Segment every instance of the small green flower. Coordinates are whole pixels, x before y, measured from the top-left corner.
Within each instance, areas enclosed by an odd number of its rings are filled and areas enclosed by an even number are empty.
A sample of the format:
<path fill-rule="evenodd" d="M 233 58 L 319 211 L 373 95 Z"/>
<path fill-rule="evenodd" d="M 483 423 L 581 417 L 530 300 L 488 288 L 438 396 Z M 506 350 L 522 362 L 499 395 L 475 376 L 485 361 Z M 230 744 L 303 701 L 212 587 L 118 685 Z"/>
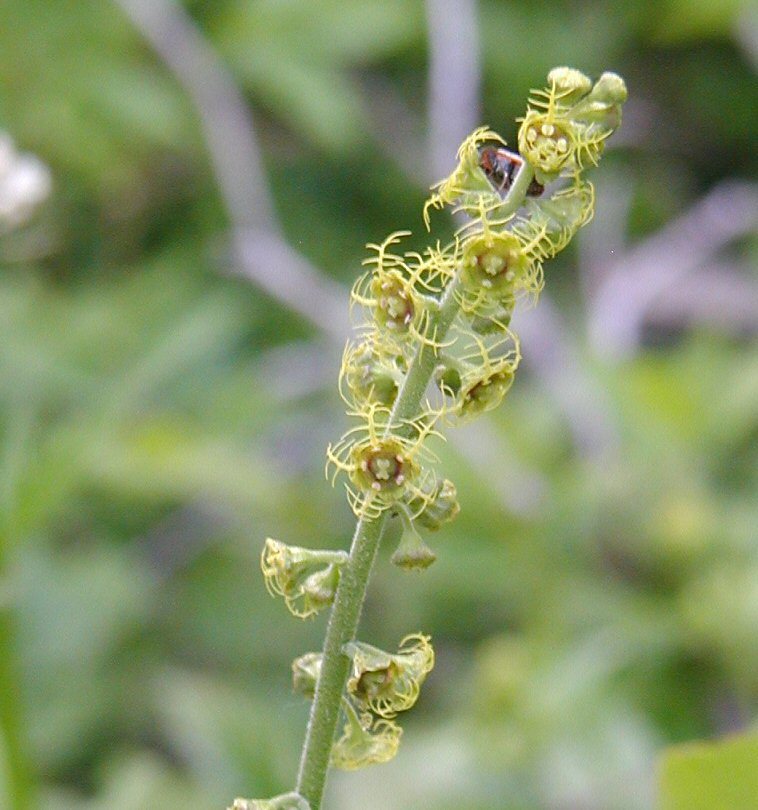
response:
<path fill-rule="evenodd" d="M 355 467 L 353 474 L 353 480 L 363 489 L 372 489 L 378 492 L 386 493 L 401 490 L 406 480 L 415 478 L 418 474 L 418 469 L 410 457 L 405 454 L 402 444 L 396 440 L 387 438 L 375 445 L 363 446 L 356 446 L 353 455 Z"/>
<path fill-rule="evenodd" d="M 369 339 L 383 355 L 401 354 L 405 352 L 412 357 L 418 342 L 434 345 L 431 314 L 438 306 L 437 296 L 455 273 L 456 268 L 448 251 L 429 247 L 423 255 L 413 252 L 399 254 L 391 252 L 391 248 L 410 232 L 401 231 L 392 234 L 382 243 L 368 245 L 376 253 L 363 263 L 372 268 L 357 280 L 351 291 L 351 307 L 357 304 L 365 310 L 371 320 L 368 331 Z"/>
<path fill-rule="evenodd" d="M 604 73 L 594 86 L 589 78 L 580 72 L 569 68 L 557 68 L 548 73 L 548 87 L 542 90 L 534 90 L 527 113 L 521 120 L 519 135 L 519 150 L 534 168 L 537 180 L 544 185 L 561 176 L 570 176 L 589 165 L 596 165 L 603 150 L 605 141 L 619 125 L 621 120 L 621 107 L 627 96 L 625 84 L 620 77 L 612 73 Z"/>
<path fill-rule="evenodd" d="M 502 327 L 500 333 L 481 335 L 473 332 L 469 334 L 470 342 L 465 353 L 459 357 L 443 356 L 436 375 L 437 384 L 450 403 L 447 408 L 460 422 L 497 407 L 512 385 L 521 358 L 519 338 L 506 327 Z"/>
<path fill-rule="evenodd" d="M 536 169 L 538 179 L 544 184 L 556 178 L 565 167 L 573 167 L 577 148 L 574 142 L 574 131 L 564 122 L 551 120 L 551 116 L 531 109 L 525 117 L 522 125 L 523 135 L 520 139 L 519 145 L 522 153 Z"/>
<path fill-rule="evenodd" d="M 469 418 L 490 410 L 498 406 L 510 388 L 513 383 L 517 362 L 510 358 L 506 357 L 491 363 L 480 373 L 472 374 L 473 379 L 463 382 L 460 390 L 456 412 L 460 418 Z"/>
<path fill-rule="evenodd" d="M 398 652 L 394 655 L 362 642 L 350 642 L 344 646 L 344 652 L 352 660 L 351 673 L 347 682 L 347 692 L 358 706 L 386 718 L 392 718 L 399 712 L 411 708 L 417 700 L 421 686 L 434 665 L 434 652 L 428 636 L 414 634 L 405 637 L 400 644 Z"/>
<path fill-rule="evenodd" d="M 356 515 L 375 517 L 405 498 L 421 495 L 419 487 L 427 475 L 420 461 L 433 461 L 436 457 L 424 446 L 427 438 L 438 434 L 434 429 L 437 413 L 390 425 L 390 411 L 383 407 L 372 405 L 353 414 L 365 420 L 363 424 L 348 431 L 337 444 L 327 447 L 327 473 L 334 481 L 340 472 L 346 473 L 350 483 L 347 488 L 349 501 Z"/>
<path fill-rule="evenodd" d="M 343 734 L 335 743 L 331 752 L 331 765 L 344 770 L 355 770 L 373 764 L 379 764 L 391 760 L 397 752 L 402 732 L 402 728 L 390 720 L 382 719 L 374 721 L 369 713 L 359 716 L 349 702 L 343 699 L 343 708 L 347 721 L 344 727 Z"/>
<path fill-rule="evenodd" d="M 526 252 L 525 245 L 513 231 L 491 232 L 486 231 L 472 236 L 464 242 L 462 250 L 462 268 L 464 283 L 477 292 L 476 298 L 477 304 L 481 299 L 502 300 L 512 300 L 517 289 L 527 289 L 537 291 L 541 285 L 541 270 L 534 267 L 535 259 Z"/>
<path fill-rule="evenodd" d="M 348 344 L 343 355 L 339 384 L 342 397 L 349 406 L 358 408 L 375 403 L 389 407 L 394 403 L 403 380 L 405 363 L 403 356 L 393 352 L 388 354 L 382 349 L 380 341 L 371 335 L 366 335 L 363 341 Z"/>
<path fill-rule="evenodd" d="M 287 545 L 271 538 L 267 538 L 261 557 L 261 567 L 267 588 L 272 595 L 280 595 L 284 598 L 288 608 L 296 617 L 305 618 L 315 614 L 332 603 L 339 580 L 340 569 L 348 559 L 347 553 L 343 551 L 313 550 Z"/>
<path fill-rule="evenodd" d="M 562 108 L 568 109 L 589 93 L 592 88 L 592 80 L 579 70 L 566 67 L 559 67 L 551 70 L 547 76 L 548 84 L 554 87 L 555 94 Z"/>
<path fill-rule="evenodd" d="M 458 164 L 452 174 L 432 188 L 434 193 L 424 205 L 423 216 L 427 229 L 430 228 L 429 208 L 441 209 L 446 205 L 460 204 L 463 211 L 478 210 L 483 206 L 487 208 L 495 207 L 501 200 L 481 167 L 479 148 L 482 144 L 490 142 L 505 145 L 505 141 L 495 132 L 485 126 L 479 128 L 464 140 L 457 153 Z"/>

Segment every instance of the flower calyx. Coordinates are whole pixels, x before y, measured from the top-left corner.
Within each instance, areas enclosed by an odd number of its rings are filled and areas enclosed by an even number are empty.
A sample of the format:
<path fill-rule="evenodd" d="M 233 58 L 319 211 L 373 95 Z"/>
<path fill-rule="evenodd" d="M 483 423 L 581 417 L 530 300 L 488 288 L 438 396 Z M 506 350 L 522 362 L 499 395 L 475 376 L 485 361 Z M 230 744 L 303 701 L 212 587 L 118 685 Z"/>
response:
<path fill-rule="evenodd" d="M 379 764 L 391 760 L 397 752 L 402 734 L 402 728 L 390 720 L 373 718 L 370 713 L 358 714 L 349 701 L 343 698 L 342 705 L 347 722 L 344 727 L 342 736 L 335 742 L 332 748 L 330 761 L 334 767 L 344 770 L 355 770 L 373 764 Z"/>
<path fill-rule="evenodd" d="M 288 545 L 267 537 L 261 556 L 261 567 L 268 591 L 274 596 L 278 595 L 283 597 L 290 612 L 301 619 L 314 615 L 331 604 L 336 593 L 341 568 L 348 560 L 348 555 L 345 551 L 314 550 Z"/>
<path fill-rule="evenodd" d="M 415 704 L 422 684 L 434 665 L 434 653 L 429 637 L 421 634 L 414 634 L 405 637 L 401 642 L 397 653 L 391 654 L 365 643 L 354 641 L 345 645 L 343 651 L 351 660 L 351 671 L 347 683 L 348 694 L 358 707 L 384 718 L 392 718 L 399 712 L 407 710 Z"/>

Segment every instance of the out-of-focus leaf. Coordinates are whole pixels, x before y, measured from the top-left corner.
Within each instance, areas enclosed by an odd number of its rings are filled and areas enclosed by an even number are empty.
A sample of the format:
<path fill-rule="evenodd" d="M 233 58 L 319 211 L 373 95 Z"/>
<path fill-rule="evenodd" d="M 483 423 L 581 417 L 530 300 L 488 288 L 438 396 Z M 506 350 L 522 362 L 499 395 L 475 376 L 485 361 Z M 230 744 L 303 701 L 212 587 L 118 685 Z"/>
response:
<path fill-rule="evenodd" d="M 690 743 L 670 748 L 661 758 L 659 781 L 660 797 L 659 810 L 747 810 L 758 806 L 758 736 L 752 734 L 711 743 Z"/>
<path fill-rule="evenodd" d="M 7 0 L 0 10 L 0 26 L 13 35 L 5 36 L 0 54 L 0 72 L 5 77 L 3 110 L 17 137 L 54 164 L 84 177 L 92 189 L 101 190 L 104 179 L 116 187 L 128 183 L 152 147 L 186 143 L 185 133 L 191 132 L 189 107 L 163 68 L 145 63 L 137 34 L 114 5 L 86 0 L 75 15 L 39 0 Z"/>
<path fill-rule="evenodd" d="M 244 79 L 264 105 L 283 118 L 298 135 L 302 135 L 331 150 L 340 151 L 355 143 L 359 136 L 366 133 L 368 125 L 365 109 L 357 88 L 346 75 L 333 66 L 316 63 L 311 65 L 299 59 L 293 60 L 276 44 L 264 43 L 254 48 L 246 47 L 240 55 L 230 54 Z"/>
<path fill-rule="evenodd" d="M 209 793 L 204 785 L 192 782 L 179 772 L 168 767 L 165 762 L 151 753 L 146 752 L 125 756 L 118 756 L 105 767 L 100 780 L 102 787 L 95 799 L 86 799 L 68 791 L 48 791 L 44 797 L 42 806 L 44 810 L 106 810 L 159 810 L 185 810 L 191 806 L 194 810 L 214 810 L 220 806 L 223 800 L 222 796 Z"/>
<path fill-rule="evenodd" d="M 739 12 L 748 6 L 743 0 L 666 0 L 656 6 L 656 11 L 648 17 L 656 39 L 663 43 L 681 43 L 706 39 L 727 38 L 733 34 Z"/>
<path fill-rule="evenodd" d="M 317 0 L 304 8 L 299 2 L 233 3 L 214 25 L 214 35 L 257 98 L 300 133 L 321 145 L 337 151 L 353 144 L 368 131 L 368 120 L 361 95 L 347 72 L 348 67 L 361 67 L 388 56 L 406 46 L 422 33 L 417 5 L 403 0 L 379 3 L 351 0 L 347 2 Z"/>
<path fill-rule="evenodd" d="M 288 58 L 302 59 L 306 64 L 363 65 L 387 58 L 423 35 L 423 18 L 418 4 L 409 0 L 389 0 L 380 4 L 365 0 L 314 0 L 305 7 L 297 0 L 265 0 L 251 4 L 245 0 L 235 0 L 226 5 L 214 23 L 213 30 L 220 40 L 241 49 L 245 45 L 253 49 L 262 44 L 279 43 Z"/>
<path fill-rule="evenodd" d="M 154 686 L 154 701 L 163 732 L 174 750 L 187 764 L 197 780 L 212 789 L 235 783 L 241 791 L 247 784 L 247 791 L 261 796 L 275 792 L 279 785 L 285 785 L 295 765 L 297 736 L 307 707 L 299 700 L 283 695 L 258 696 L 223 683 L 212 677 L 173 670 L 164 673 L 156 679 Z M 278 731 L 274 735 L 256 721 L 262 711 L 274 711 L 278 718 Z"/>

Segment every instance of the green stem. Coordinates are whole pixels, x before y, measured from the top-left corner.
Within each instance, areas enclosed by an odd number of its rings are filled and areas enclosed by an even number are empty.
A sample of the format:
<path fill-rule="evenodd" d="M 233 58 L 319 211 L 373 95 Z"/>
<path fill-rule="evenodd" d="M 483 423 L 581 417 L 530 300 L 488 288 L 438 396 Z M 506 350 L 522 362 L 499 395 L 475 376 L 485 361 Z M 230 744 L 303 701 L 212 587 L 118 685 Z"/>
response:
<path fill-rule="evenodd" d="M 344 645 L 355 637 L 372 567 L 389 514 L 385 511 L 376 519 L 360 518 L 356 526 L 348 562 L 343 568 L 326 632 L 321 670 L 312 706 L 300 763 L 296 791 L 308 801 L 312 810 L 320 810 L 332 746 L 338 720 L 341 699 L 349 668 L 349 660 L 342 652 Z M 402 421 L 416 416 L 438 359 L 436 349 L 422 343 L 418 349 L 405 378 L 392 412 L 390 423 L 396 425 Z M 432 315 L 430 332 L 438 343 L 443 341 L 459 309 L 457 291 L 461 280 L 457 274 L 447 287 L 437 312 Z M 528 187 L 533 177 L 531 167 L 525 165 L 519 173 L 498 213 L 502 216 L 516 211 L 523 202 Z"/>
<path fill-rule="evenodd" d="M 31 803 L 29 774 L 22 746 L 22 726 L 20 713 L 21 699 L 19 687 L 19 677 L 14 654 L 16 650 L 15 626 L 9 607 L 0 606 L 0 648 L 3 652 L 0 656 L 0 766 L 5 772 L 5 798 L 8 810 L 25 810 Z M 3 791 L 0 785 L 0 802 Z"/>
<path fill-rule="evenodd" d="M 3 445 L 0 449 L 0 561 L 0 806 L 9 810 L 27 810 L 34 804 L 32 772 L 25 745 L 20 665 L 18 658 L 18 619 L 15 611 L 16 603 L 11 569 L 14 549 L 19 537 L 17 518 L 16 488 L 27 450 L 26 444 L 35 426 L 35 418 L 27 403 L 19 400 L 14 405 Z"/>

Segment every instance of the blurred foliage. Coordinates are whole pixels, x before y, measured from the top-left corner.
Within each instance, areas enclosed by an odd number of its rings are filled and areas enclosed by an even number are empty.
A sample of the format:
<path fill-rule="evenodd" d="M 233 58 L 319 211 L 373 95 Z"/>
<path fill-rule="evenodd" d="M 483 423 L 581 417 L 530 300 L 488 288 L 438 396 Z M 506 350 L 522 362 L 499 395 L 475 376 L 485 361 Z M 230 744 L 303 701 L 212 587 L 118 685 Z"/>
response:
<path fill-rule="evenodd" d="M 264 535 L 316 545 L 348 545 L 353 521 L 341 495 L 322 481 L 323 448 L 344 427 L 335 387 L 339 349 L 228 269 L 225 218 L 195 112 L 181 88 L 115 4 L 93 0 L 61 5 L 41 0 L 5 0 L 0 7 L 0 127 L 51 166 L 53 197 L 24 229 L 0 237 L 0 721 L 0 807 L 126 810 L 223 807 L 233 795 L 269 795 L 291 788 L 308 707 L 289 692 L 289 660 L 321 645 L 322 620 L 297 624 L 265 592 L 256 560 Z M 384 548 L 366 606 L 363 636 L 382 647 L 419 628 L 435 637 L 439 663 L 406 730 L 400 757 L 389 765 L 332 780 L 329 808 L 639 810 L 653 806 L 655 754 L 667 743 L 717 736 L 750 723 L 758 704 L 757 355 L 746 342 L 704 328 L 676 329 L 622 362 L 599 361 L 586 339 L 576 261 L 549 267 L 547 283 L 572 326 L 581 358 L 604 389 L 619 448 L 614 456 L 590 458 L 572 443 L 565 412 L 529 371 L 529 345 L 517 384 L 489 427 L 513 452 L 499 468 L 442 448 L 445 474 L 456 482 L 464 511 L 435 544 L 439 561 L 422 577 L 405 577 L 388 565 Z M 186 5 L 235 75 L 256 113 L 269 178 L 288 239 L 326 273 L 348 285 L 358 272 L 365 243 L 403 226 L 419 231 L 422 195 L 374 133 L 394 126 L 377 94 L 406 116 L 402 132 L 424 131 L 427 46 L 422 2 L 194 0 Z M 632 197 L 623 235 L 631 243 L 661 228 L 722 178 L 754 173 L 757 87 L 745 43 L 757 40 L 745 4 L 712 0 L 541 4 L 481 2 L 484 121 L 512 140 L 527 91 L 555 64 L 619 71 L 628 80 L 631 102 L 624 135 L 597 176 L 599 207 L 618 179 Z M 502 481 L 519 486 L 511 461 L 540 482 L 541 499 L 530 512 L 514 513 L 502 502 Z M 427 154 L 420 141 L 401 145 L 424 168 Z M 735 259 L 755 257 L 756 243 L 735 246 Z"/>
<path fill-rule="evenodd" d="M 729 739 L 715 744 L 688 744 L 675 747 L 666 752 L 661 764 L 661 810 L 729 810 L 733 808 L 754 806 L 758 795 L 758 770 L 754 767 L 758 756 L 758 739 L 753 734 Z"/>

